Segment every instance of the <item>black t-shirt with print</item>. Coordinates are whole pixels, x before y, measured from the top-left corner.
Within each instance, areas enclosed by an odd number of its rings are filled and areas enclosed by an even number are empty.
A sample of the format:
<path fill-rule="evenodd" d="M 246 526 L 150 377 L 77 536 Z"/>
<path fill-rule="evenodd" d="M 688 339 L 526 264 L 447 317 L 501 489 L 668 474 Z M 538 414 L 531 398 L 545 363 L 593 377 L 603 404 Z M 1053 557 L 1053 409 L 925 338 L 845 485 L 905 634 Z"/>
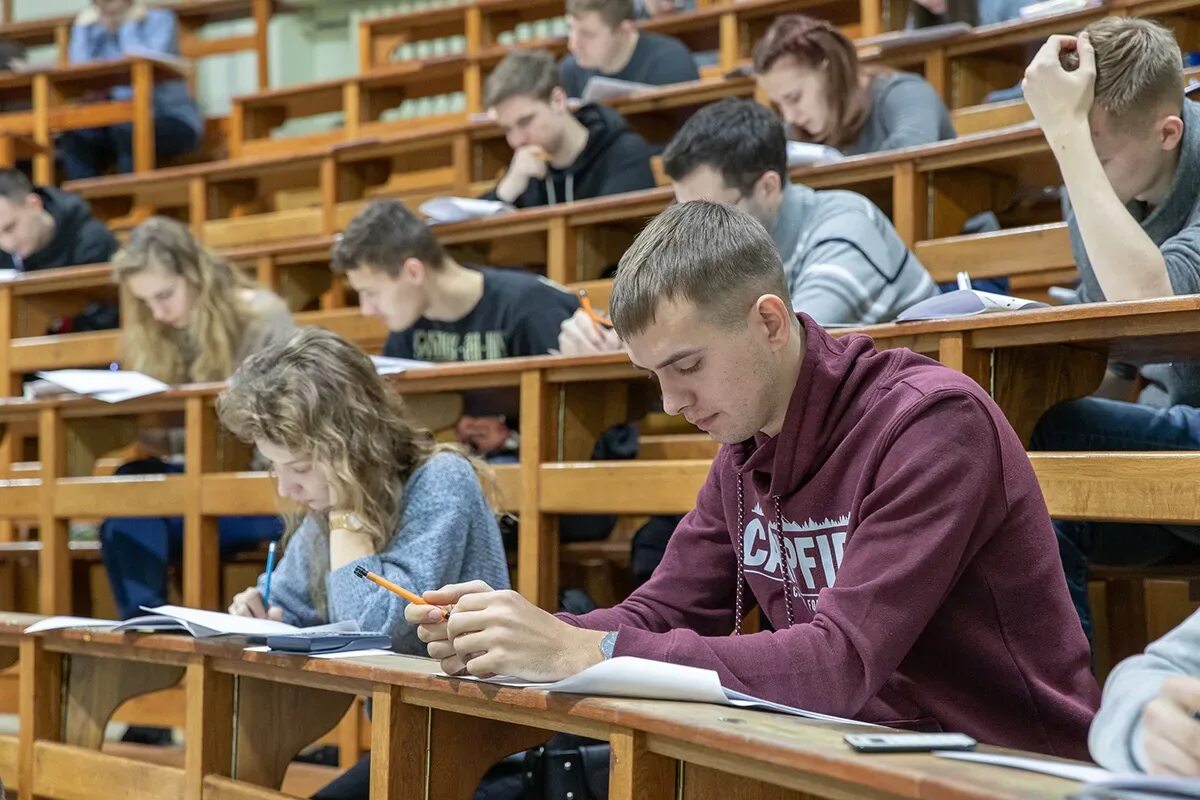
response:
<path fill-rule="evenodd" d="M 561 323 L 573 314 L 579 305 L 577 297 L 558 284 L 523 270 L 474 267 L 484 275 L 483 296 L 474 308 L 459 320 L 443 321 L 420 318 L 410 329 L 389 334 L 384 351 L 385 356 L 440 362 L 474 361 L 545 354 L 557 345 Z M 496 409 L 497 392 L 470 392 L 465 398 L 465 413 L 475 416 L 498 413 L 515 416 L 512 399 L 505 398 Z"/>

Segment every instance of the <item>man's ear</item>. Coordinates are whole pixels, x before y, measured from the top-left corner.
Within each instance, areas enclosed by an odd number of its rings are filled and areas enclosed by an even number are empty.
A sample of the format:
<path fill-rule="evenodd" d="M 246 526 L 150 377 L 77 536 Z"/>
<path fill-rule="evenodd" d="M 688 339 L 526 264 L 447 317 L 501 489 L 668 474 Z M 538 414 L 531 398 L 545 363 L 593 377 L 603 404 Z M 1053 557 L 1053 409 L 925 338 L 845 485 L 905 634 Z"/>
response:
<path fill-rule="evenodd" d="M 554 111 L 562 111 L 567 109 L 567 103 L 568 97 L 564 88 L 560 86 L 556 86 L 551 91 L 549 104 Z"/>
<path fill-rule="evenodd" d="M 1162 149 L 1168 151 L 1173 150 L 1180 146 L 1182 141 L 1184 125 L 1182 119 L 1176 115 L 1170 115 L 1161 120 L 1158 127 L 1159 131 L 1160 143 Z"/>
<path fill-rule="evenodd" d="M 767 336 L 767 342 L 772 350 L 777 351 L 784 347 L 790 339 L 795 318 L 795 314 L 781 298 L 774 294 L 764 294 L 755 302 L 753 314 L 756 318 L 756 322 L 761 325 Z"/>
<path fill-rule="evenodd" d="M 419 259 L 412 257 L 408 257 L 403 263 L 398 277 L 404 277 L 416 284 L 421 285 L 427 280 L 429 271 L 427 265 Z"/>
<path fill-rule="evenodd" d="M 622 20 L 616 27 L 615 32 L 626 37 L 630 36 L 637 31 L 637 25 L 635 21 L 626 19 L 628 20 Z"/>
<path fill-rule="evenodd" d="M 756 181 L 753 188 L 753 193 L 763 199 L 776 196 L 781 191 L 783 183 L 780 175 L 773 170 L 769 170 L 761 175 Z"/>
<path fill-rule="evenodd" d="M 34 211 L 40 211 L 44 210 L 44 202 L 42 197 L 38 192 L 34 191 L 28 194 L 25 199 L 25 205 L 30 209 Z"/>

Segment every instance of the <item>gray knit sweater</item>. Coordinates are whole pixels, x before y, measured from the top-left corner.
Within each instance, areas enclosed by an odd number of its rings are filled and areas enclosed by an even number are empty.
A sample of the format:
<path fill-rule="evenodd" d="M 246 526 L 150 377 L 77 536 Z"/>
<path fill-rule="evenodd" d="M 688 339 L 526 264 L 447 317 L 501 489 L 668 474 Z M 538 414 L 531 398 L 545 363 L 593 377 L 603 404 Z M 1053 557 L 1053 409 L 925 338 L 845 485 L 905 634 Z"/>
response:
<path fill-rule="evenodd" d="M 860 155 L 931 143 L 955 138 L 956 134 L 946 106 L 926 80 L 921 76 L 909 73 L 899 72 L 879 75 L 872 80 L 869 89 L 871 106 L 866 120 L 857 140 L 842 150 L 847 155 Z"/>
<path fill-rule="evenodd" d="M 1141 771 L 1145 769 L 1141 715 L 1147 704 L 1157 697 L 1166 679 L 1177 676 L 1200 677 L 1200 612 L 1196 612 L 1168 634 L 1148 646 L 1144 654 L 1125 659 L 1110 675 L 1105 686 L 1101 706 L 1091 726 L 1089 737 L 1089 749 L 1096 762 L 1109 769 L 1117 771 Z"/>
<path fill-rule="evenodd" d="M 772 234 L 784 266 L 794 308 L 813 317 L 819 324 L 872 324 L 891 320 L 912 304 L 936 295 L 940 291 L 924 267 L 908 249 L 887 217 L 868 199 L 856 193 L 841 190 L 817 191 L 797 183 L 785 187 L 784 198 Z"/>
<path fill-rule="evenodd" d="M 425 645 L 416 637 L 416 628 L 403 619 L 405 600 L 353 574 L 358 565 L 418 594 L 451 583 L 480 579 L 497 589 L 509 589 L 507 565 L 497 522 L 483 495 L 478 479 L 467 460 L 452 453 L 437 453 L 413 473 L 405 488 L 405 503 L 398 531 L 382 552 L 350 562 L 335 571 L 328 572 L 328 538 L 310 515 L 293 536 L 272 577 L 270 604 L 282 607 L 285 622 L 303 627 L 354 619 L 362 630 L 390 632 L 396 652 L 425 655 Z M 311 576 L 324 563 L 327 612 L 317 611 L 311 598 Z M 265 574 L 257 582 L 261 593 L 265 585 Z"/>
<path fill-rule="evenodd" d="M 1196 191 L 1200 183 L 1200 103 L 1185 100 L 1183 113 L 1184 131 L 1180 149 L 1180 159 L 1166 200 L 1155 209 L 1134 200 L 1126 208 L 1162 252 L 1172 287 L 1176 295 L 1200 294 L 1200 192 Z M 1182 404 L 1200 406 L 1200 364 L 1192 361 L 1145 366 L 1142 373 L 1151 383 L 1143 394 L 1142 403 L 1159 406 Z M 1090 263 L 1073 210 L 1067 214 L 1072 250 L 1081 275 L 1080 297 L 1087 303 L 1106 300 Z"/>

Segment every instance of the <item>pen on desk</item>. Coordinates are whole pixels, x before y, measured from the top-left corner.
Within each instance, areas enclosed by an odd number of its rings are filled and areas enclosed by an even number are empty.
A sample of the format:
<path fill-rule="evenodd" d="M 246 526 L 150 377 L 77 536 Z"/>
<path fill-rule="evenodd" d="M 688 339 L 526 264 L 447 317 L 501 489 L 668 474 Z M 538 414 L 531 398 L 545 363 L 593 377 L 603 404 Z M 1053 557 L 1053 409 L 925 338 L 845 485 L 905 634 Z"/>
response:
<path fill-rule="evenodd" d="M 356 566 L 353 571 L 356 576 L 367 579 L 383 588 L 396 594 L 412 603 L 420 605 L 429 605 L 423 598 L 378 575 L 367 570 L 361 566 Z M 448 618 L 451 610 L 442 608 L 443 620 Z"/>
<path fill-rule="evenodd" d="M 268 553 L 266 565 L 266 573 L 263 597 L 263 603 L 264 609 L 269 609 L 271 581 L 276 554 L 276 548 L 277 546 L 275 541 L 270 541 L 268 549 Z"/>
<path fill-rule="evenodd" d="M 611 320 L 607 315 L 595 311 L 587 294 L 586 289 L 579 289 L 578 293 L 581 305 L 584 310 L 596 325 L 605 327 L 612 328 L 613 324 Z"/>

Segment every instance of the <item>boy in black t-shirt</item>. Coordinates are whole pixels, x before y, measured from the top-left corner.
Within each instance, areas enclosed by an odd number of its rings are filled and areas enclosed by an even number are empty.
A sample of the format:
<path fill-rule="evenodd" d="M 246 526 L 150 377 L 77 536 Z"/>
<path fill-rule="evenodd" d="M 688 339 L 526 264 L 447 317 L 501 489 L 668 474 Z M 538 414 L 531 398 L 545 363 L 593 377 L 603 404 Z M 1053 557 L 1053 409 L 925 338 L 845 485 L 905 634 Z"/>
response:
<path fill-rule="evenodd" d="M 345 276 L 358 294 L 362 314 L 380 318 L 391 331 L 384 349 L 387 356 L 439 362 L 473 361 L 545 354 L 557 345 L 560 324 L 578 308 L 578 299 L 558 284 L 525 271 L 463 266 L 448 255 L 424 223 L 398 200 L 374 201 L 352 220 L 332 251 L 332 270 Z M 513 449 L 517 403 L 510 392 L 469 392 L 464 398 L 464 416 L 457 426 L 460 438 L 483 456 L 493 456 Z"/>

